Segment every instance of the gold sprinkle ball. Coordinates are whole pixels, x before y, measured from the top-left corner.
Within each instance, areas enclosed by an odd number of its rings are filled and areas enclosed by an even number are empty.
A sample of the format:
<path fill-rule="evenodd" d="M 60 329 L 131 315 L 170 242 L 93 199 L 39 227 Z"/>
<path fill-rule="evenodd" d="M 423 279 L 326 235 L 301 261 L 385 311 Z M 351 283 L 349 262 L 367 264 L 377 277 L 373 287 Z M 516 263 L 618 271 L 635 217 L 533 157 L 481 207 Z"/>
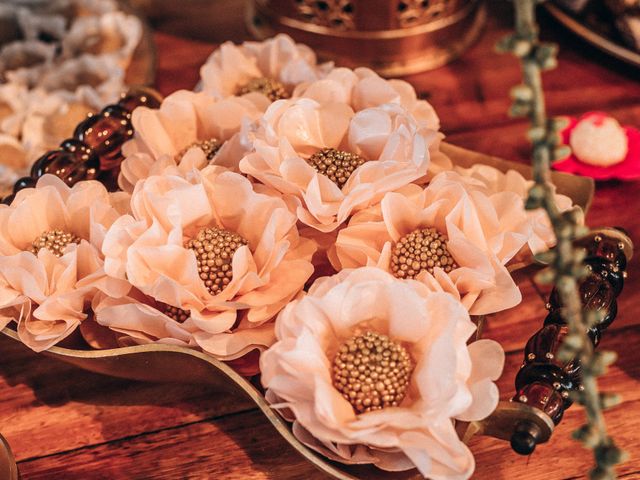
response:
<path fill-rule="evenodd" d="M 170 318 L 179 323 L 184 323 L 191 316 L 189 311 L 167 304 L 158 301 L 157 305 L 157 309 Z"/>
<path fill-rule="evenodd" d="M 391 259 L 391 270 L 394 276 L 401 279 L 413 279 L 420 273 L 425 270 L 432 274 L 436 267 L 442 268 L 447 274 L 458 267 L 447 248 L 447 237 L 439 232 L 435 228 L 429 227 L 415 230 L 401 238 L 394 246 Z"/>
<path fill-rule="evenodd" d="M 212 295 L 218 295 L 229 284 L 233 277 L 232 264 L 233 254 L 242 246 L 248 244 L 247 240 L 235 233 L 226 230 L 213 227 L 201 229 L 196 237 L 189 240 L 185 243 L 185 247 L 193 250 L 196 256 L 199 275 L 207 288 Z"/>
<path fill-rule="evenodd" d="M 70 244 L 80 244 L 81 239 L 72 233 L 57 229 L 53 230 L 45 231 L 33 241 L 30 251 L 36 255 L 43 248 L 45 248 L 58 257 L 62 256 L 66 247 Z"/>
<path fill-rule="evenodd" d="M 403 346 L 386 336 L 370 331 L 360 335 L 353 336 L 341 345 L 333 361 L 333 385 L 353 407 L 356 413 L 360 414 L 389 407 L 399 406 L 406 394 L 414 367 L 413 361 L 409 353 Z"/>
<path fill-rule="evenodd" d="M 253 92 L 263 93 L 267 98 L 273 102 L 280 99 L 288 99 L 290 96 L 284 85 L 280 82 L 274 79 L 265 77 L 259 77 L 251 80 L 246 84 L 239 87 L 235 95 L 242 95 Z"/>
<path fill-rule="evenodd" d="M 326 176 L 340 188 L 344 186 L 355 170 L 367 161 L 358 155 L 352 153 L 331 148 L 325 148 L 313 154 L 307 161 L 316 171 Z"/>
<path fill-rule="evenodd" d="M 207 160 L 211 161 L 220 149 L 222 144 L 217 138 L 212 138 L 207 140 L 194 142 L 186 147 L 177 154 L 176 157 L 178 164 L 184 156 L 188 151 L 190 149 L 194 147 L 198 147 L 205 153 Z"/>

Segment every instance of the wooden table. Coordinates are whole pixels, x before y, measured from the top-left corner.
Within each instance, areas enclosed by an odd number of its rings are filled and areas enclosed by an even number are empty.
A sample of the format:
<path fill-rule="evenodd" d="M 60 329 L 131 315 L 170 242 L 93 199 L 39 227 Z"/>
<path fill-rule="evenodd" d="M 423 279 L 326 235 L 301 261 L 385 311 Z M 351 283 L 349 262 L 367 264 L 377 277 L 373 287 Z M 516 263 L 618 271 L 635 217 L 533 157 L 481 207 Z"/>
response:
<path fill-rule="evenodd" d="M 12 446 L 24 479 L 204 479 L 313 479 L 325 477 L 304 462 L 245 401 L 230 401 L 204 386 L 137 383 L 91 374 L 26 351 L 4 337 L 0 341 L 0 429 Z M 438 111 L 448 140 L 454 144 L 510 159 L 526 161 L 529 154 L 524 121 L 507 118 L 509 88 L 521 81 L 518 65 L 513 57 L 495 54 L 492 45 L 510 29 L 511 13 L 506 6 L 494 4 L 488 28 L 480 42 L 457 62 L 437 70 L 408 78 Z M 543 37 L 560 43 L 559 69 L 544 75 L 548 106 L 552 114 L 580 114 L 589 110 L 607 110 L 622 122 L 640 126 L 640 72 L 614 62 L 571 36 L 549 18 L 543 15 Z M 620 469 L 621 478 L 640 479 L 640 308 L 636 297 L 640 282 L 640 254 L 629 266 L 629 280 L 619 301 L 619 315 L 601 345 L 619 352 L 620 359 L 601 382 L 602 388 L 623 393 L 624 404 L 607 412 L 608 425 L 619 444 L 633 455 Z M 584 418 L 580 408 L 571 408 L 550 443 L 540 447 L 529 459 L 513 454 L 505 443 L 486 438 L 474 439 L 471 447 L 477 459 L 476 479 L 552 480 L 584 478 L 591 463 L 590 453 L 569 438 Z M 159 59 L 158 88 L 165 94 L 179 88 L 191 88 L 197 81 L 199 67 L 213 49 L 213 43 L 188 40 L 175 35 L 186 23 L 175 14 L 169 19 L 156 18 Z M 544 316 L 543 301 L 528 278 L 519 279 L 525 300 L 517 309 L 491 318 L 485 335 L 501 342 L 507 353 L 506 370 L 499 384 L 504 399 L 513 396 L 513 378 L 522 359 L 522 348 L 528 337 L 538 329 Z M 640 240 L 640 182 L 599 184 L 588 222 L 592 225 L 621 225 Z M 232 0 L 222 0 L 231 8 L 219 9 L 226 17 L 212 16 L 212 31 L 240 37 L 241 9 Z M 216 23 L 226 26 L 221 30 L 214 28 Z"/>

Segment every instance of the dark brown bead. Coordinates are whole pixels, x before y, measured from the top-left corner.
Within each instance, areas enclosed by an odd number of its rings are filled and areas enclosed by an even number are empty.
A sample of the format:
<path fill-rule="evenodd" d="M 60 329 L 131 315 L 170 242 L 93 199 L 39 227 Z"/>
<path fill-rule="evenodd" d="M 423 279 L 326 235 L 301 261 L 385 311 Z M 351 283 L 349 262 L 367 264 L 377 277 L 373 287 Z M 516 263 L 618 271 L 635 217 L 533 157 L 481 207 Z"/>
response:
<path fill-rule="evenodd" d="M 519 371 L 516 377 L 515 384 L 517 391 L 530 384 L 541 382 L 551 385 L 557 390 L 563 392 L 568 392 L 577 387 L 572 377 L 566 373 L 557 365 L 541 363 L 530 363 L 523 366 Z M 567 408 L 571 403 L 567 396 L 563 399 Z"/>
<path fill-rule="evenodd" d="M 626 270 L 627 260 L 623 249 L 621 249 L 619 240 L 605 235 L 596 235 L 595 237 L 586 243 L 582 242 L 581 246 L 585 247 L 588 256 L 593 256 L 598 257 L 611 263 L 615 267 L 620 270 Z"/>
<path fill-rule="evenodd" d="M 544 326 L 555 325 L 562 326 L 566 325 L 566 321 L 564 319 L 560 310 L 559 309 L 551 312 L 546 317 L 544 322 Z M 601 333 L 598 326 L 588 330 L 589 336 L 594 344 L 596 347 L 600 341 Z"/>
<path fill-rule="evenodd" d="M 563 317 L 561 312 L 559 308 L 556 308 L 551 310 L 547 316 L 544 321 L 544 325 L 556 324 L 559 325 L 566 325 L 566 321 Z"/>
<path fill-rule="evenodd" d="M 568 333 L 567 325 L 549 324 L 540 329 L 534 336 L 529 339 L 525 348 L 525 363 L 547 363 L 555 365 L 562 369 L 564 373 L 573 379 L 577 376 L 580 369 L 580 362 L 576 359 L 565 361 L 560 360 L 558 353 L 562 345 L 564 339 Z"/>
<path fill-rule="evenodd" d="M 100 168 L 103 170 L 118 168 L 122 159 L 121 152 L 122 145 L 133 136 L 133 129 L 130 122 L 130 114 L 122 108 L 117 106 L 109 106 L 99 114 L 91 116 L 77 126 L 73 137 L 83 142 L 95 152 L 100 161 Z"/>
<path fill-rule="evenodd" d="M 525 386 L 518 390 L 513 400 L 539 409 L 546 413 L 556 425 L 561 421 L 565 408 L 563 399 L 560 393 L 553 386 L 546 383 L 536 382 Z"/>
<path fill-rule="evenodd" d="M 136 108 L 140 106 L 145 106 L 149 108 L 156 109 L 160 107 L 162 101 L 162 97 L 156 90 L 146 87 L 139 86 L 137 87 L 133 87 L 127 92 L 122 95 L 118 105 L 131 113 Z"/>
<path fill-rule="evenodd" d="M 35 162 L 31 170 L 31 176 L 36 179 L 45 174 L 52 174 L 57 176 L 63 180 L 67 185 L 72 186 L 81 180 L 91 180 L 96 179 L 99 165 L 98 157 L 85 147 L 84 148 L 74 147 L 70 144 L 66 146 L 73 149 L 73 151 L 65 150 L 54 150 L 44 155 Z"/>
<path fill-rule="evenodd" d="M 581 283 L 579 288 L 579 292 L 583 307 L 587 310 L 599 312 L 603 317 L 602 323 L 600 321 L 601 328 L 605 328 L 614 320 L 617 310 L 614 305 L 616 297 L 615 289 L 605 276 L 592 271 Z M 549 299 L 549 303 L 551 306 L 551 311 L 555 311 L 563 306 L 556 288 L 554 288 Z"/>
<path fill-rule="evenodd" d="M 13 193 L 15 194 L 22 189 L 35 187 L 37 180 L 31 177 L 23 177 L 16 181 L 13 188 Z"/>
<path fill-rule="evenodd" d="M 2 199 L 2 204 L 6 205 L 10 205 L 13 201 L 15 198 L 15 194 L 10 194 L 12 195 L 7 196 Z"/>
<path fill-rule="evenodd" d="M 119 173 L 119 169 L 112 169 L 110 170 L 105 170 L 99 171 L 97 179 L 99 182 L 103 184 L 108 191 L 117 191 L 119 187 L 118 186 L 117 181 Z"/>
<path fill-rule="evenodd" d="M 93 152 L 87 145 L 80 141 L 76 139 L 65 139 L 60 145 L 61 149 L 75 154 L 84 161 L 87 161 Z"/>
<path fill-rule="evenodd" d="M 586 257 L 585 262 L 591 271 L 605 278 L 613 287 L 615 295 L 619 295 L 623 289 L 624 283 L 624 279 L 623 270 L 621 270 L 612 263 L 600 257 Z"/>

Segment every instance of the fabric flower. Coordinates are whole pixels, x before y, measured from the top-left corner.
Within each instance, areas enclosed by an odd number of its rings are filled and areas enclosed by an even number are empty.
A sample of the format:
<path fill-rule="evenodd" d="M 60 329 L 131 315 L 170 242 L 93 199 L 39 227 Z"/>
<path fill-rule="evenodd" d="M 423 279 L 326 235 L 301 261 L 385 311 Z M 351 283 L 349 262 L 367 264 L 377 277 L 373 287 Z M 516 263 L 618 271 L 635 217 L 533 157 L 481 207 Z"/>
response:
<path fill-rule="evenodd" d="M 522 208 L 526 216 L 526 225 L 517 226 L 510 226 L 516 230 L 521 231 L 527 238 L 528 249 L 531 253 L 535 254 L 545 251 L 556 244 L 556 240 L 552 226 L 546 213 L 543 209 L 529 210 L 524 210 L 524 203 L 534 182 L 526 179 L 517 171 L 510 170 L 505 173 L 489 165 L 476 164 L 468 169 L 456 167 L 456 171 L 463 177 L 468 188 L 475 189 L 489 196 L 501 192 L 511 192 L 516 194 L 521 200 L 513 199 L 518 206 L 518 210 Z M 553 188 L 554 202 L 561 213 L 574 207 L 572 199 L 568 196 L 556 193 L 554 185 Z M 577 219 L 580 224 L 584 224 L 584 212 L 578 207 L 577 214 Z M 521 252 L 524 256 L 527 252 Z"/>
<path fill-rule="evenodd" d="M 311 82 L 300 84 L 294 91 L 293 96 L 313 99 L 323 104 L 328 103 L 346 103 L 356 112 L 390 103 L 400 105 L 407 110 L 417 123 L 421 127 L 438 132 L 440 128 L 440 121 L 434 109 L 427 101 L 418 99 L 415 89 L 408 82 L 397 79 L 384 79 L 368 68 L 361 67 L 354 70 L 346 68 L 335 68 L 324 78 Z M 436 135 L 429 147 L 431 159 L 430 172 L 435 174 L 445 170 L 451 170 L 453 165 L 450 159 L 439 150 L 440 142 L 445 137 L 441 133 Z"/>
<path fill-rule="evenodd" d="M 563 144 L 578 147 L 566 158 L 555 162 L 551 165 L 556 170 L 585 176 L 600 180 L 618 179 L 623 180 L 632 180 L 640 177 L 640 130 L 630 126 L 621 127 L 618 125 L 619 132 L 610 133 L 610 123 L 617 122 L 606 114 L 595 112 L 585 114 L 581 118 L 568 117 L 569 124 L 561 133 Z M 594 141 L 598 135 L 598 126 L 609 127 L 603 130 L 604 139 L 613 143 L 609 147 L 603 146 L 608 157 L 613 150 L 622 150 L 621 160 L 615 161 L 609 159 L 609 165 L 596 165 L 598 159 L 581 159 L 579 155 L 582 150 L 590 151 L 591 157 L 597 149 L 575 144 L 581 140 L 573 137 L 577 127 L 583 124 L 593 127 L 587 131 L 587 141 Z M 619 136 L 626 145 L 620 145 Z"/>
<path fill-rule="evenodd" d="M 201 69 L 201 87 L 203 91 L 217 98 L 240 95 L 260 96 L 271 101 L 289 97 L 297 84 L 312 81 L 323 77 L 333 64 L 318 65 L 315 53 L 307 45 L 296 44 L 288 35 L 280 34 L 263 42 L 245 42 L 239 46 L 226 41 L 211 55 Z"/>
<path fill-rule="evenodd" d="M 133 110 L 132 121 L 135 132 L 135 137 L 123 146 L 123 153 L 126 159 L 122 162 L 119 184 L 123 190 L 131 192 L 138 180 L 169 171 L 173 173 L 187 172 L 194 168 L 202 169 L 210 163 L 236 170 L 240 160 L 249 149 L 239 133 L 242 127 L 255 120 L 264 112 L 269 103 L 258 98 L 251 99 L 235 97 L 217 100 L 205 93 L 195 93 L 183 90 L 174 93 L 164 99 L 159 110 L 142 107 Z"/>
<path fill-rule="evenodd" d="M 103 247 L 106 272 L 118 278 L 125 278 L 141 293 L 124 299 L 105 299 L 96 306 L 98 323 L 128 335 L 137 342 L 165 342 L 198 347 L 222 360 L 234 360 L 255 349 L 263 350 L 273 342 L 273 318 L 302 288 L 312 272 L 313 243 L 298 236 L 295 217 L 280 198 L 256 192 L 246 177 L 230 172 L 218 173 L 213 166 L 185 178 L 173 175 L 153 176 L 137 183 L 131 202 L 132 215 L 122 216 L 109 231 Z"/>
<path fill-rule="evenodd" d="M 262 382 L 273 407 L 294 421 L 293 432 L 305 444 L 334 460 L 345 463 L 372 463 L 382 469 L 393 471 L 407 470 L 415 467 L 426 477 L 435 480 L 468 479 L 474 471 L 473 455 L 456 434 L 453 422 L 479 420 L 491 414 L 497 405 L 499 394 L 493 381 L 501 375 L 505 355 L 497 342 L 482 340 L 466 345 L 475 328 L 465 308 L 450 295 L 431 291 L 425 284 L 410 280 L 400 280 L 377 268 L 360 268 L 317 280 L 307 295 L 289 304 L 278 317 L 276 324 L 277 342 L 261 357 Z M 357 363 L 359 375 L 351 375 Z M 395 361 L 394 370 L 386 359 Z"/>
<path fill-rule="evenodd" d="M 330 232 L 336 229 L 355 212 L 378 202 L 386 192 L 394 190 L 426 175 L 430 160 L 429 147 L 436 138 L 436 132 L 419 126 L 401 105 L 388 104 L 354 113 L 350 106 L 340 103 L 321 104 L 312 99 L 300 98 L 275 102 L 267 110 L 253 134 L 253 144 L 255 151 L 244 157 L 240 163 L 240 170 L 268 186 L 294 199 L 296 212 L 301 222 L 323 232 Z"/>
<path fill-rule="evenodd" d="M 387 193 L 380 204 L 356 214 L 338 234 L 335 246 L 335 254 L 330 256 L 336 269 L 366 266 L 376 266 L 392 273 L 399 278 L 414 278 L 429 284 L 436 284 L 459 299 L 472 315 L 482 315 L 497 312 L 517 305 L 521 300 L 521 294 L 505 266 L 528 242 L 530 231 L 521 197 L 512 192 L 488 192 L 479 185 L 475 188 L 455 171 L 438 174 L 425 190 L 417 185 L 410 185 L 397 192 Z"/>
<path fill-rule="evenodd" d="M 293 96 L 310 98 L 322 103 L 345 103 L 352 107 L 355 112 L 389 103 L 399 104 L 407 110 L 420 125 L 436 131 L 440 129 L 440 121 L 434 109 L 427 101 L 418 99 L 414 87 L 406 81 L 395 79 L 384 79 L 372 70 L 364 67 L 360 67 L 353 70 L 346 68 L 336 68 L 329 72 L 325 77 L 315 81 L 303 83 L 296 87 Z"/>
<path fill-rule="evenodd" d="M 92 181 L 82 182 L 70 189 L 56 176 L 46 175 L 40 179 L 35 188 L 21 190 L 10 206 L 0 206 L 0 328 L 14 321 L 20 338 L 26 345 L 37 351 L 45 350 L 66 337 L 86 318 L 88 306 L 98 292 L 116 298 L 126 295 L 130 287 L 127 282 L 109 277 L 105 274 L 100 250 L 106 231 L 119 216 L 128 200 L 126 194 L 109 194 L 101 184 Z"/>
<path fill-rule="evenodd" d="M 0 75 L 5 82 L 8 79 L 12 80 L 19 84 L 31 87 L 35 85 L 41 76 L 53 63 L 55 52 L 55 46 L 36 40 L 29 40 L 27 41 L 18 41 L 12 42 L 2 47 L 0 51 Z"/>
<path fill-rule="evenodd" d="M 97 15 L 78 17 L 73 23 L 69 31 L 64 37 L 61 43 L 63 56 L 69 58 L 75 57 L 85 53 L 108 56 L 114 58 L 124 70 L 128 67 L 135 50 L 139 43 L 143 33 L 143 26 L 137 17 L 117 11 Z"/>

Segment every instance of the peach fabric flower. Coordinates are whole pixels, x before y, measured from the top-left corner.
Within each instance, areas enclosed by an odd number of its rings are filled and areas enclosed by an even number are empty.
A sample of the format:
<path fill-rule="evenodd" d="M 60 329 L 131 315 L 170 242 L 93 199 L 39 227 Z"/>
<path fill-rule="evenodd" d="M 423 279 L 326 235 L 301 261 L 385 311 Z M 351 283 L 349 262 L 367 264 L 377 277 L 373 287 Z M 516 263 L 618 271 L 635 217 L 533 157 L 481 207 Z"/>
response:
<path fill-rule="evenodd" d="M 258 97 L 251 99 L 234 97 L 218 100 L 204 93 L 197 93 L 181 90 L 165 98 L 158 110 L 142 107 L 133 110 L 132 121 L 135 132 L 134 138 L 123 146 L 124 160 L 121 165 L 119 185 L 123 190 L 132 192 L 137 180 L 165 173 L 184 174 L 195 168 L 201 169 L 210 163 L 237 170 L 238 161 L 248 152 L 248 147 L 239 132 L 242 128 L 258 118 L 268 106 L 268 102 Z"/>
<path fill-rule="evenodd" d="M 295 43 L 288 35 L 281 34 L 261 42 L 245 42 L 238 46 L 230 42 L 226 42 L 213 52 L 201 69 L 201 87 L 203 91 L 217 98 L 222 98 L 243 93 L 242 89 L 248 85 L 251 80 L 266 79 L 276 82 L 285 89 L 286 96 L 290 95 L 296 85 L 302 82 L 312 81 L 322 77 L 333 67 L 331 63 L 318 65 L 315 53 L 305 45 Z M 257 95 L 267 98 L 263 93 L 247 93 L 251 96 Z"/>
<path fill-rule="evenodd" d="M 521 197 L 512 192 L 487 191 L 479 181 L 474 183 L 454 172 L 445 172 L 436 176 L 426 189 L 412 184 L 396 192 L 387 193 L 380 204 L 356 214 L 338 235 L 334 255 L 329 255 L 336 269 L 364 266 L 377 266 L 387 271 L 403 271 L 405 262 L 409 268 L 405 272 L 418 280 L 428 283 L 438 283 L 441 288 L 459 298 L 471 314 L 479 315 L 492 313 L 513 307 L 521 301 L 521 294 L 505 266 L 527 243 L 530 233 Z M 406 252 L 402 248 L 412 249 L 417 240 L 410 235 L 424 229 L 435 229 L 442 245 L 430 245 L 435 238 Z"/>
<path fill-rule="evenodd" d="M 29 347 L 37 351 L 45 350 L 66 337 L 87 317 L 86 309 L 98 292 L 116 298 L 126 295 L 131 286 L 126 282 L 105 275 L 100 251 L 106 231 L 125 209 L 128 202 L 127 194 L 109 194 L 100 183 L 92 181 L 82 182 L 70 189 L 57 177 L 47 175 L 40 179 L 35 188 L 21 190 L 10 206 L 0 206 L 0 327 L 4 327 L 14 320 L 20 339 Z M 48 245 L 33 251 L 34 243 L 47 232 L 53 235 L 46 240 L 61 239 L 60 235 L 69 235 L 61 242 L 59 251 Z"/>
<path fill-rule="evenodd" d="M 505 173 L 488 165 L 477 164 L 468 169 L 457 167 L 456 171 L 466 178 L 469 188 L 474 188 L 490 196 L 499 192 L 510 192 L 516 194 L 521 200 L 514 200 L 524 211 L 526 216 L 526 226 L 504 225 L 505 228 L 510 228 L 521 231 L 528 237 L 528 250 L 534 254 L 542 252 L 555 245 L 556 241 L 552 226 L 544 209 L 524 210 L 524 202 L 534 182 L 526 179 L 516 171 L 510 170 Z M 584 224 L 584 212 L 578 206 L 574 206 L 571 198 L 555 192 L 555 186 L 552 186 L 554 193 L 554 199 L 559 211 L 565 211 L 576 207 L 579 224 Z"/>
<path fill-rule="evenodd" d="M 301 290 L 313 271 L 311 260 L 314 250 L 313 242 L 299 237 L 295 217 L 280 198 L 255 192 L 249 179 L 232 172 L 220 173 L 212 166 L 185 178 L 173 175 L 152 176 L 137 183 L 131 202 L 132 214 L 120 218 L 108 232 L 103 246 L 106 272 L 118 278 L 126 278 L 143 296 L 115 300 L 106 298 L 96 307 L 98 323 L 128 335 L 140 342 L 160 341 L 197 346 L 222 360 L 236 359 L 255 349 L 264 349 L 273 342 L 273 318 Z M 226 243 L 218 243 L 215 231 L 239 236 Z M 217 287 L 213 280 L 226 274 L 227 282 Z M 207 238 L 200 236 L 205 228 L 214 229 Z"/>
<path fill-rule="evenodd" d="M 501 375 L 505 356 L 499 344 L 489 339 L 466 344 L 476 328 L 464 307 L 448 294 L 431 291 L 425 284 L 411 280 L 399 280 L 379 268 L 365 268 L 341 271 L 335 276 L 317 280 L 306 296 L 292 302 L 280 314 L 276 323 L 277 342 L 261 357 L 262 382 L 273 407 L 294 421 L 293 432 L 305 444 L 334 460 L 345 463 L 372 463 L 385 470 L 398 471 L 416 467 L 425 477 L 435 480 L 468 479 L 475 468 L 473 455 L 458 437 L 454 427 L 455 420 L 470 421 L 485 418 L 495 409 L 500 395 L 493 381 Z M 339 381 L 337 374 L 347 367 L 335 358 L 349 339 L 366 333 L 381 340 L 380 347 L 386 349 L 385 345 L 401 346 L 410 358 L 411 373 L 401 381 L 406 393 L 397 406 L 380 404 L 384 408 L 358 413 L 358 398 L 366 398 L 367 391 L 363 386 L 352 388 Z M 349 348 L 351 355 L 368 354 L 358 348 Z M 367 385 L 368 377 L 364 374 L 360 385 Z M 364 373 L 371 364 L 363 359 Z"/>
<path fill-rule="evenodd" d="M 312 99 L 300 98 L 275 102 L 267 110 L 253 134 L 254 151 L 240 161 L 240 170 L 268 186 L 294 199 L 296 213 L 301 222 L 323 232 L 330 232 L 338 228 L 355 212 L 378 202 L 386 192 L 395 190 L 426 175 L 430 159 L 429 146 L 436 138 L 436 132 L 419 126 L 401 105 L 388 104 L 354 113 L 351 107 L 343 103 L 331 103 L 321 104 Z M 312 166 L 310 161 L 327 149 L 335 149 L 338 155 L 357 155 L 363 163 L 351 171 L 343 185 L 334 181 L 317 166 Z"/>

